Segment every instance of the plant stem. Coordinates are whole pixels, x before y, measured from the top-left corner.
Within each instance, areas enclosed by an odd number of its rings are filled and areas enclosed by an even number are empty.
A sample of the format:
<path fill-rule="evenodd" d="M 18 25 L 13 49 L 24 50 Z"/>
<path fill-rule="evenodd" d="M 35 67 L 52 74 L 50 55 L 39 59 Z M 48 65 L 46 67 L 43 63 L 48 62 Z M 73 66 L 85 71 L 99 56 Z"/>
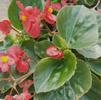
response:
<path fill-rule="evenodd" d="M 12 29 L 18 33 L 21 34 L 21 31 L 17 30 L 14 26 L 11 26 Z"/>
<path fill-rule="evenodd" d="M 50 37 L 52 33 L 50 29 L 46 23 L 44 22 L 43 22 L 47 30 L 50 34 L 49 33 Z"/>
<path fill-rule="evenodd" d="M 30 72 L 26 74 L 17 79 L 16 78 L 16 82 L 17 82 L 21 83 L 22 82 L 32 74 L 34 73 L 32 72 Z M 19 82 L 19 81 L 20 81 L 21 82 Z"/>
<path fill-rule="evenodd" d="M 0 81 L 13 81 L 13 79 L 11 78 L 0 78 Z"/>

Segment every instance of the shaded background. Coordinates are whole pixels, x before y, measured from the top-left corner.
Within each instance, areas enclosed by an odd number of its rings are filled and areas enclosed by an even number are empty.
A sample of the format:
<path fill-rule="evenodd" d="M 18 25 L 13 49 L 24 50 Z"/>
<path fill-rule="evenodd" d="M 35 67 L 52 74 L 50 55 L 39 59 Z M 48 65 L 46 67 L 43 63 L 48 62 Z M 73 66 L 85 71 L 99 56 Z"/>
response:
<path fill-rule="evenodd" d="M 9 6 L 11 0 L 0 0 L 0 21 L 3 19 L 7 19 L 8 18 L 7 15 L 8 6 Z"/>

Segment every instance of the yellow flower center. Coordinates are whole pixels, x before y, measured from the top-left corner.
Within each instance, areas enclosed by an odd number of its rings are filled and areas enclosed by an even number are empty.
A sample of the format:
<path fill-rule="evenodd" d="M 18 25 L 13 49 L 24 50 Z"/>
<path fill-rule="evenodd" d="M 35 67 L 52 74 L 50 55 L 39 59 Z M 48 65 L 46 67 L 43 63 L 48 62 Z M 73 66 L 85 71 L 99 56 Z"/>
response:
<path fill-rule="evenodd" d="M 26 21 L 27 17 L 26 19 L 26 16 L 22 15 L 24 16 L 21 16 L 21 20 L 24 21 Z"/>
<path fill-rule="evenodd" d="M 51 8 L 48 8 L 48 12 L 52 13 L 53 12 L 53 8 L 49 7 Z"/>
<path fill-rule="evenodd" d="M 2 56 L 1 59 L 2 62 L 6 63 L 8 61 L 8 57 L 6 56 Z"/>

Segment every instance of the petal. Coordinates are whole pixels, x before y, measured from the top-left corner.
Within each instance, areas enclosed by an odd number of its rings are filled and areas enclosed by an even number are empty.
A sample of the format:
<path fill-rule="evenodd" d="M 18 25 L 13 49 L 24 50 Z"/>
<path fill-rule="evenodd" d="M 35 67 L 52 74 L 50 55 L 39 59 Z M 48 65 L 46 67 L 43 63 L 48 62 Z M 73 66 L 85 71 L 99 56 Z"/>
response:
<path fill-rule="evenodd" d="M 9 72 L 10 68 L 7 63 L 4 63 L 2 67 L 1 66 L 1 71 L 4 72 Z"/>
<path fill-rule="evenodd" d="M 9 47 L 7 51 L 8 55 L 16 60 L 19 58 L 20 58 L 24 55 L 24 51 L 20 49 L 17 45 L 12 45 L 14 46 Z"/>
<path fill-rule="evenodd" d="M 24 10 L 24 5 L 18 0 L 16 0 L 16 3 L 18 7 L 20 10 Z"/>
<path fill-rule="evenodd" d="M 29 69 L 29 64 L 24 61 L 23 61 L 19 59 L 17 62 L 16 68 L 19 73 L 24 73 L 28 71 Z"/>
<path fill-rule="evenodd" d="M 0 21 L 0 32 L 1 30 L 3 34 L 8 35 L 10 33 L 11 29 L 11 27 L 9 21 L 5 20 L 4 19 L 1 23 Z"/>
<path fill-rule="evenodd" d="M 61 4 L 60 3 L 56 3 L 51 5 L 53 9 L 55 9 L 60 10 L 61 8 Z"/>
<path fill-rule="evenodd" d="M 31 27 L 30 27 L 29 31 L 27 31 L 30 37 L 34 38 L 38 38 L 40 35 L 40 26 L 37 22 L 35 23 L 31 23 Z"/>
<path fill-rule="evenodd" d="M 8 65 L 11 66 L 15 64 L 15 60 L 9 56 L 8 57 Z"/>

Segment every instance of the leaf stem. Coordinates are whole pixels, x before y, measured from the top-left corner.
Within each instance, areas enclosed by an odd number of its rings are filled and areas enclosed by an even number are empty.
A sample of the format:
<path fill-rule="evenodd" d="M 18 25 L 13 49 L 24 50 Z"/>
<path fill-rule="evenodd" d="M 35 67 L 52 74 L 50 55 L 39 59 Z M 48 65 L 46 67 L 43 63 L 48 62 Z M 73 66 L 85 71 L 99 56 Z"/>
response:
<path fill-rule="evenodd" d="M 11 78 L 0 78 L 0 81 L 15 81 Z"/>

